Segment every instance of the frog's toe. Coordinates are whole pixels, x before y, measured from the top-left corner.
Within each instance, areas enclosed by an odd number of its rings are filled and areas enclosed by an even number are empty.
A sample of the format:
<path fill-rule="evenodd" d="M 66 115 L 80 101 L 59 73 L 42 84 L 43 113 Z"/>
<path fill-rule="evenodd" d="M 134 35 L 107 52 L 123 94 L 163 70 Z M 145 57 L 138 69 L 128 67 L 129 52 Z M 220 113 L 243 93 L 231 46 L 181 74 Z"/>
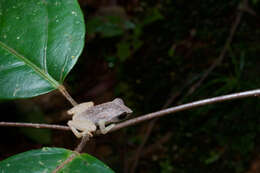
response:
<path fill-rule="evenodd" d="M 115 125 L 116 124 L 110 124 L 110 125 L 104 128 L 100 128 L 101 133 L 104 134 L 108 133 Z"/>
<path fill-rule="evenodd" d="M 91 132 L 87 131 L 88 132 L 83 132 L 83 136 L 88 135 L 89 137 L 93 137 L 93 134 Z"/>

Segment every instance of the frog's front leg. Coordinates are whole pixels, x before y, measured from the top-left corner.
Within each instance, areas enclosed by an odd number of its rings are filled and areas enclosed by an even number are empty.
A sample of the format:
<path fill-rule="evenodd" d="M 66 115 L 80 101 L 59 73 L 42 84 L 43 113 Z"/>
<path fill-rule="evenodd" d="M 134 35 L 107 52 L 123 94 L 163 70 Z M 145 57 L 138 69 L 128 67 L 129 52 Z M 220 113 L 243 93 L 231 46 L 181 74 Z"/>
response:
<path fill-rule="evenodd" d="M 72 131 L 76 136 L 76 137 L 81 138 L 82 136 L 89 135 L 91 137 L 93 136 L 91 132 L 95 131 L 96 129 L 96 128 L 95 124 L 90 121 L 86 120 L 75 120 L 76 119 L 67 122 L 68 125 Z"/>
<path fill-rule="evenodd" d="M 67 123 L 70 128 L 74 134 L 77 138 L 80 138 L 84 135 L 78 131 L 72 124 L 72 121 L 68 121 L 68 123 Z"/>
<path fill-rule="evenodd" d="M 99 128 L 102 134 L 105 134 L 112 129 L 115 125 L 116 124 L 111 124 L 106 127 L 105 126 L 106 121 L 104 120 L 99 120 L 98 123 Z"/>

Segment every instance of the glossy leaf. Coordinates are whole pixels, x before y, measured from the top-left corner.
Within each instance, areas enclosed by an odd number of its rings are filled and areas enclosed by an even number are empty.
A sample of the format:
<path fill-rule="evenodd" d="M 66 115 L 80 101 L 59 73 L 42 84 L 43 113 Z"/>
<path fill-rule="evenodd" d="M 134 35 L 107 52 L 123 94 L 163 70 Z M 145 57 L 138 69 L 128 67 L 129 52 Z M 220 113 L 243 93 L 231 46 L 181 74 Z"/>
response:
<path fill-rule="evenodd" d="M 0 3 L 0 98 L 10 99 L 17 98 L 30 97 L 42 94 L 58 88 L 65 78 L 76 62 L 83 48 L 85 31 L 83 15 L 76 0 L 1 0 Z"/>
<path fill-rule="evenodd" d="M 34 173 L 38 172 L 45 173 L 50 173 L 58 166 L 72 155 L 73 151 L 61 148 L 42 148 L 44 149 L 34 150 L 18 154 L 0 162 L 0 173 L 13 173 L 17 172 L 22 173 Z M 59 172 L 66 173 L 76 172 L 89 173 L 113 173 L 113 171 L 103 163 L 92 156 L 86 154 L 82 154 L 76 156 L 73 160 L 64 166 Z"/>

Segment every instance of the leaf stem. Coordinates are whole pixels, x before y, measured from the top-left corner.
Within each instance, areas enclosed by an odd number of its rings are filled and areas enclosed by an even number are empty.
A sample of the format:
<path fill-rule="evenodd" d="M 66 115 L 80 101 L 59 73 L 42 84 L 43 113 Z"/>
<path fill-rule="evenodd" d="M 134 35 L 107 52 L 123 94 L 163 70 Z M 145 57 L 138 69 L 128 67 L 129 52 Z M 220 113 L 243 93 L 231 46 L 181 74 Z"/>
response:
<path fill-rule="evenodd" d="M 71 96 L 63 85 L 59 85 L 58 89 L 69 102 L 74 106 L 78 105 L 77 104 L 77 103 Z"/>

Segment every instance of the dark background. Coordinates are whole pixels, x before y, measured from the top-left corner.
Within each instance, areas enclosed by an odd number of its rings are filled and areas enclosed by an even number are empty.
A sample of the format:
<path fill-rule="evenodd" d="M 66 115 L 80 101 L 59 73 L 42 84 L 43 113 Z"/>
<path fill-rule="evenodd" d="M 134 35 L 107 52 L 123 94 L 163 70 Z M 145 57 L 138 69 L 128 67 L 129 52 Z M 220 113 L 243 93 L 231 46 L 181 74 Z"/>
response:
<path fill-rule="evenodd" d="M 87 34 L 85 48 L 78 62 L 66 79 L 65 84 L 74 99 L 79 102 L 93 101 L 97 104 L 111 100 L 116 97 L 121 97 L 134 111 L 133 117 L 162 109 L 168 102 L 172 106 L 197 100 L 226 94 L 258 88 L 260 83 L 259 77 L 260 71 L 259 65 L 260 45 L 260 0 L 249 0 L 247 9 L 243 11 L 243 15 L 222 61 L 196 90 L 189 95 L 186 94 L 219 57 L 224 48 L 234 22 L 239 12 L 238 7 L 241 1 L 235 0 L 196 0 L 192 1 L 170 0 L 79 0 L 85 17 Z M 260 126 L 260 103 L 259 98 L 248 98 L 240 100 L 206 106 L 164 117 L 157 120 L 145 145 L 139 153 L 140 157 L 135 172 L 146 173 L 158 172 L 165 173 L 175 172 L 180 173 L 196 172 L 227 173 L 255 173 L 260 172 L 259 138 Z M 114 132 L 110 134 L 93 138 L 87 145 L 85 151 L 93 155 L 108 165 L 117 172 L 127 173 L 133 166 L 138 146 L 142 143 L 150 125 L 146 122 Z M 46 123 L 65 124 L 69 118 L 65 113 L 70 107 L 69 103 L 59 92 L 56 91 L 30 99 L 0 102 L 1 121 L 41 122 Z M 64 147 L 73 150 L 79 142 L 70 131 L 56 131 L 22 128 L 1 127 L 0 160 L 21 152 L 46 146 Z"/>

